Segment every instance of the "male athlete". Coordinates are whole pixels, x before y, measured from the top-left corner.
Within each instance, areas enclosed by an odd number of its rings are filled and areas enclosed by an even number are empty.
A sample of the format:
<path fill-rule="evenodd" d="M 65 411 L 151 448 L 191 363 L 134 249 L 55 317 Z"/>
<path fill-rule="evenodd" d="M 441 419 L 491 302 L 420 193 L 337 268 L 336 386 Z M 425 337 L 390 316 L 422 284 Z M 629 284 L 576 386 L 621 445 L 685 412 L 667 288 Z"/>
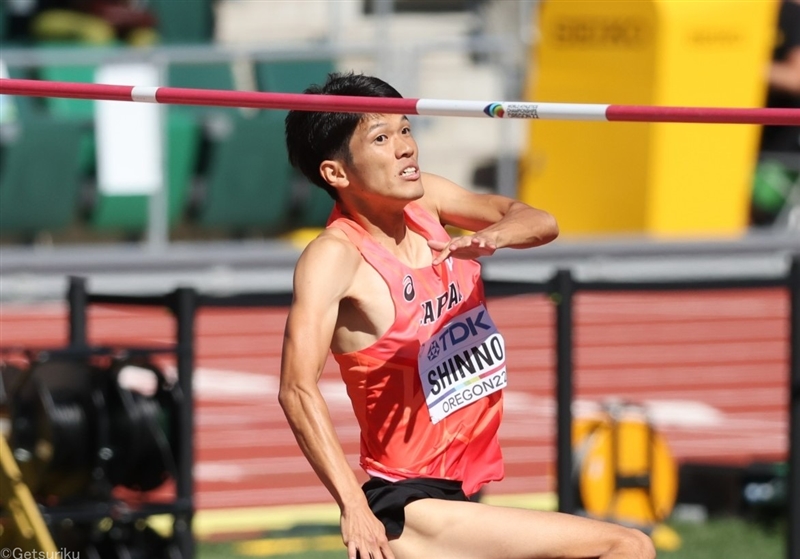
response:
<path fill-rule="evenodd" d="M 469 500 L 485 483 L 503 478 L 503 464 L 497 434 L 502 414 L 502 389 L 507 383 L 503 340 L 486 308 L 477 259 L 503 247 L 531 248 L 552 241 L 559 232 L 551 215 L 503 196 L 474 194 L 442 178 L 421 172 L 409 121 L 401 115 L 328 113 L 291 111 L 285 120 L 289 158 L 312 182 L 332 194 L 337 203 L 326 230 L 307 246 L 296 265 L 293 300 L 285 331 L 279 399 L 301 449 L 340 507 L 342 536 L 350 559 L 500 559 L 567 558 L 652 559 L 655 554 L 649 539 L 639 531 L 565 514 L 489 506 Z M 361 487 L 347 462 L 317 383 L 330 348 L 338 363 L 361 430 L 361 465 L 371 479 Z M 306 89 L 307 94 L 401 97 L 391 86 L 371 76 L 332 74 L 324 86 Z M 450 239 L 442 224 L 475 232 Z"/>

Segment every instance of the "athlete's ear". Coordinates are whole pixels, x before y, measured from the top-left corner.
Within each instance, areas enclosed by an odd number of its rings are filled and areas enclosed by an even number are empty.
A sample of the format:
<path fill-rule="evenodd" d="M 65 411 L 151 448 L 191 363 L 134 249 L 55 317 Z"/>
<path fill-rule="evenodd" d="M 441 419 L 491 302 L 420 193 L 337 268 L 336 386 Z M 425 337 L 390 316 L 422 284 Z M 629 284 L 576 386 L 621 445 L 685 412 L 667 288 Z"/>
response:
<path fill-rule="evenodd" d="M 334 160 L 324 160 L 320 165 L 320 174 L 325 181 L 333 187 L 338 189 L 347 187 L 349 184 L 349 180 L 345 169 L 341 162 Z"/>

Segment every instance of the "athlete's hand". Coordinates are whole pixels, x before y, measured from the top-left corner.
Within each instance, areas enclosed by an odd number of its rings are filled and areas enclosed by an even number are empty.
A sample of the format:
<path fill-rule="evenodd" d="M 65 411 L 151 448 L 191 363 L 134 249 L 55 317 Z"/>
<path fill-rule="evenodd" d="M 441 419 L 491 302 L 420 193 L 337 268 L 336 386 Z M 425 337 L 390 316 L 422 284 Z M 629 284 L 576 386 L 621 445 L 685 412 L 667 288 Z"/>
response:
<path fill-rule="evenodd" d="M 456 237 L 447 242 L 435 240 L 428 240 L 428 246 L 433 249 L 441 253 L 433 259 L 433 264 L 437 265 L 444 261 L 450 256 L 463 259 L 476 259 L 483 256 L 490 256 L 495 252 L 497 247 L 494 241 L 478 233 L 464 236 Z"/>
<path fill-rule="evenodd" d="M 358 508 L 341 514 L 341 527 L 343 540 L 348 550 L 348 559 L 396 559 L 389 546 L 384 526 L 374 515 L 369 508 Z"/>

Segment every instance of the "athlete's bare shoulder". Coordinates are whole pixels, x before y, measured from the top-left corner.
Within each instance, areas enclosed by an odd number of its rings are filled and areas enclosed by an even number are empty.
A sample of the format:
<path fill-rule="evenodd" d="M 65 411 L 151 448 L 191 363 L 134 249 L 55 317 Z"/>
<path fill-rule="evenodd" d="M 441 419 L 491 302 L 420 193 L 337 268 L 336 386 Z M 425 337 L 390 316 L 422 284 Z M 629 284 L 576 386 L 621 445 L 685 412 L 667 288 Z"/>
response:
<path fill-rule="evenodd" d="M 327 250 L 347 250 L 354 251 L 355 254 L 358 254 L 358 249 L 350 240 L 346 234 L 340 229 L 336 227 L 327 227 L 310 243 L 307 248 L 313 245 L 320 245 L 326 247 Z"/>
<path fill-rule="evenodd" d="M 356 269 L 362 260 L 359 250 L 349 239 L 345 233 L 335 228 L 327 228 L 308 244 L 304 250 L 298 262 L 298 268 L 300 265 L 317 267 L 335 263 L 334 267 L 327 269 L 330 271 L 335 269 L 338 274 L 344 272 L 349 268 Z"/>
<path fill-rule="evenodd" d="M 340 298 L 347 296 L 355 276 L 363 259 L 358 249 L 347 237 L 344 233 L 334 228 L 328 228 L 308 244 L 299 258 L 295 269 L 294 280 L 295 294 L 303 293 L 310 289 L 323 291 Z"/>

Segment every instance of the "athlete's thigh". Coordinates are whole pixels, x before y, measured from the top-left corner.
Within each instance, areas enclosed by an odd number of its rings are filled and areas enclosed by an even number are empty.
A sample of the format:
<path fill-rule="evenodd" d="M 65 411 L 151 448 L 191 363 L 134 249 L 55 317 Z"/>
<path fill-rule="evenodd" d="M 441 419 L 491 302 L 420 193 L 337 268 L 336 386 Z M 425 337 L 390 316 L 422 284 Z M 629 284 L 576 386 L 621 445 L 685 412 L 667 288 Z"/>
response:
<path fill-rule="evenodd" d="M 425 499 L 413 502 L 405 507 L 405 527 L 402 535 L 389 543 L 397 559 L 497 559 L 591 558 L 603 555 L 620 537 L 630 536 L 629 530 L 616 525 L 559 513 L 491 506 L 477 503 Z"/>

